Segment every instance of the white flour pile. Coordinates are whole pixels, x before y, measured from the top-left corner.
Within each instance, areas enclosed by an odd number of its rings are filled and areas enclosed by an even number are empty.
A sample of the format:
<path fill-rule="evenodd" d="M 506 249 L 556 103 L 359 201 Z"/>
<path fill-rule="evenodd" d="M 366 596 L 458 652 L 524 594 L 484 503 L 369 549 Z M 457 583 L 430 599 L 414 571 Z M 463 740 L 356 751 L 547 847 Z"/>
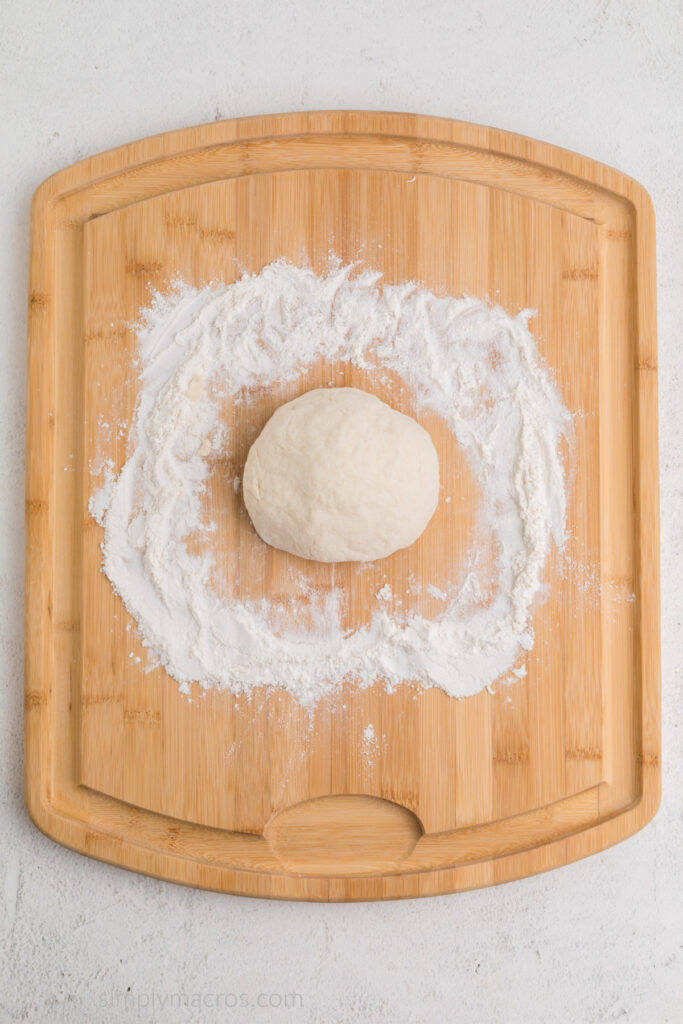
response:
<path fill-rule="evenodd" d="M 512 318 L 501 309 L 472 298 L 437 297 L 412 283 L 378 289 L 379 273 L 365 272 L 352 278 L 352 267 L 337 268 L 324 277 L 279 261 L 235 283 L 196 290 L 183 286 L 166 298 L 157 296 L 138 330 L 141 387 L 126 464 L 91 500 L 91 512 L 104 527 L 103 570 L 137 623 L 142 641 L 186 692 L 192 682 L 242 693 L 262 684 L 284 687 L 302 703 L 310 703 L 349 677 L 365 687 L 381 676 L 390 687 L 408 679 L 438 686 L 455 697 L 473 694 L 511 670 L 523 651 L 533 647 L 532 613 L 543 587 L 543 573 L 551 543 L 564 541 L 565 487 L 561 447 L 572 421 L 527 329 L 528 311 Z M 441 415 L 465 452 L 480 493 L 485 528 L 495 538 L 497 585 L 490 598 L 490 571 L 479 579 L 475 551 L 462 589 L 445 600 L 440 614 L 431 621 L 413 612 L 400 617 L 379 597 L 370 623 L 348 635 L 340 628 L 340 593 L 327 596 L 312 624 L 273 629 L 268 606 L 221 599 L 210 583 L 215 569 L 210 531 L 202 553 L 189 553 L 187 539 L 203 530 L 201 496 L 210 474 L 210 451 L 230 443 L 218 428 L 218 407 L 226 395 L 295 379 L 322 356 L 368 369 L 389 367 L 413 388 L 419 405 Z"/>

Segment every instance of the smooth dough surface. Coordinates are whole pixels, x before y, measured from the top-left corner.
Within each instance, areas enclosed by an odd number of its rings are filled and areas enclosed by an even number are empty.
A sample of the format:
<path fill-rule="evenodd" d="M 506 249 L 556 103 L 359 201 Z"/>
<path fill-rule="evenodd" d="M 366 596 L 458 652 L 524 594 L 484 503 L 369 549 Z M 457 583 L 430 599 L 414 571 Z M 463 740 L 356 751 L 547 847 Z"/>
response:
<path fill-rule="evenodd" d="M 243 497 L 256 532 L 270 545 L 301 557 L 325 562 L 377 560 L 412 544 L 424 530 L 437 507 L 439 487 L 439 459 L 429 434 L 413 419 L 393 409 L 372 394 L 353 388 L 328 388 L 311 390 L 276 410 L 249 451 L 243 475 Z"/>

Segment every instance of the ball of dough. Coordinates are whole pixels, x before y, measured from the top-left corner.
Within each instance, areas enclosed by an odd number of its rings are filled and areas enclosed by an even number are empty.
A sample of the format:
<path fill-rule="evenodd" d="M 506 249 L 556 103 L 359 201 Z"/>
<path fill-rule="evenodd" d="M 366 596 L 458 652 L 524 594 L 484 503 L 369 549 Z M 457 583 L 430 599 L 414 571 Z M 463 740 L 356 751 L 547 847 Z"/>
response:
<path fill-rule="evenodd" d="M 272 416 L 249 451 L 243 476 L 244 501 L 257 533 L 270 545 L 301 557 L 326 562 L 375 560 L 410 545 L 419 537 L 437 508 L 439 485 L 438 456 L 428 433 L 413 419 L 393 409 L 373 395 L 354 388 L 315 389 L 280 407 Z"/>

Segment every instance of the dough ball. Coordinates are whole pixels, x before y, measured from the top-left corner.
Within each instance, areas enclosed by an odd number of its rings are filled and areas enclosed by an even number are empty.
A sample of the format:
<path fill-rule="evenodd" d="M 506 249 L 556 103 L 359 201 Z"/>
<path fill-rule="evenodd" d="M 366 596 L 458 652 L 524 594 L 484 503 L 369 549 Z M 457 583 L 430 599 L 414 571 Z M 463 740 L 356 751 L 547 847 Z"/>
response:
<path fill-rule="evenodd" d="M 354 388 L 314 389 L 284 405 L 274 413 L 249 451 L 243 477 L 244 501 L 256 531 L 270 545 L 301 557 L 326 562 L 375 560 L 412 544 L 426 527 L 438 504 L 439 478 L 438 456 L 428 433 L 411 417 L 401 414 L 371 394 Z"/>

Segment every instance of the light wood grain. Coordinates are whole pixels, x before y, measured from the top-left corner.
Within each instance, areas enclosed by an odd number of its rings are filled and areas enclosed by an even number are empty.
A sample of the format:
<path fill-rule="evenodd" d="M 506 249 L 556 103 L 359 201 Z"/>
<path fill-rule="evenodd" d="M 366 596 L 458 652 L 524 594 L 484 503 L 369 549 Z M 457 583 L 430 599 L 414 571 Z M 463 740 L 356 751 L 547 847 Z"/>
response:
<path fill-rule="evenodd" d="M 26 801 L 34 822 L 59 842 L 113 863 L 184 883 L 252 895 L 312 899 L 384 899 L 460 890 L 520 877 L 587 855 L 631 834 L 653 816 L 659 799 L 659 659 L 654 226 L 650 199 L 639 185 L 610 168 L 541 143 L 474 125 L 398 114 L 321 112 L 223 122 L 156 137 L 86 160 L 48 179 L 33 197 L 29 310 L 26 665 Z M 136 396 L 134 337 L 128 326 L 151 294 L 178 274 L 195 284 L 234 279 L 239 269 L 257 270 L 278 256 L 325 271 L 330 253 L 381 270 L 389 283 L 413 278 L 440 293 L 488 295 L 509 310 L 537 308 L 531 329 L 576 419 L 567 557 L 554 553 L 548 571 L 549 597 L 535 615 L 536 642 L 521 682 L 461 701 L 407 684 L 395 691 L 347 689 L 318 706 L 311 720 L 286 693 L 262 691 L 251 701 L 213 692 L 190 703 L 161 669 L 148 673 L 124 608 L 99 570 L 102 531 L 88 516 L 89 462 L 102 448 L 102 423 L 130 422 Z M 456 579 L 471 543 L 478 497 L 462 455 L 438 417 L 418 414 L 402 381 L 322 362 L 293 385 L 275 387 L 240 411 L 224 409 L 238 441 L 229 459 L 217 461 L 207 498 L 226 566 L 220 586 L 241 596 L 287 599 L 298 560 L 268 548 L 255 537 L 239 497 L 224 481 L 239 474 L 249 445 L 271 412 L 288 397 L 329 382 L 366 388 L 422 421 L 438 447 L 446 497 L 419 543 L 360 572 L 355 565 L 316 568 L 319 587 L 345 587 L 349 628 L 367 621 L 382 583 L 430 616 L 438 607 L 413 584 Z M 114 431 L 105 451 L 119 469 L 126 455 L 126 437 Z M 369 750 L 362 732 L 371 722 L 377 739 Z"/>

